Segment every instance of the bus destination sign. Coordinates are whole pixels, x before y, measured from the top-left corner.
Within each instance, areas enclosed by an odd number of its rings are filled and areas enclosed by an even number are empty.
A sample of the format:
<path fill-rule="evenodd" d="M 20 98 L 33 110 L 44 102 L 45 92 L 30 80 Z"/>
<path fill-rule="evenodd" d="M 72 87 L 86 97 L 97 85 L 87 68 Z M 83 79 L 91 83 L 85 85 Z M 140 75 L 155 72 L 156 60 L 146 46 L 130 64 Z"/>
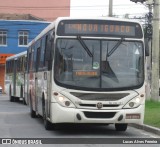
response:
<path fill-rule="evenodd" d="M 130 26 L 120 25 L 111 25 L 95 24 L 66 24 L 65 27 L 65 33 L 68 34 L 68 33 L 75 34 L 96 34 L 94 33 L 101 34 L 112 34 L 117 35 L 115 34 L 123 35 L 127 35 L 125 36 L 130 35 L 135 36 L 135 31 L 134 27 Z"/>
<path fill-rule="evenodd" d="M 75 21 L 77 20 L 67 21 L 68 20 L 60 22 L 60 24 L 58 28 L 58 32 L 57 34 L 61 36 L 64 35 L 70 35 L 68 36 L 74 35 L 93 36 L 107 36 L 111 37 L 111 36 L 115 37 L 119 36 L 132 38 L 139 37 L 137 38 L 142 38 L 142 31 L 140 25 L 136 23 L 129 22 L 125 22 L 121 21 L 122 22 L 114 21 L 101 21 L 99 20 L 95 21 L 91 20 Z"/>

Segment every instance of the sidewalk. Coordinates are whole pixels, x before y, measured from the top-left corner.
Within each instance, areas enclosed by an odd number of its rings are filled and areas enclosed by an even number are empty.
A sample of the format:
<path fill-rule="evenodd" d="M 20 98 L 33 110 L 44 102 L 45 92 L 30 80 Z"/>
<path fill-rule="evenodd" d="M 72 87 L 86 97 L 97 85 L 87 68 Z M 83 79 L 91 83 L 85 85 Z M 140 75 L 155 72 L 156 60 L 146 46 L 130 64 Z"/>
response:
<path fill-rule="evenodd" d="M 130 126 L 135 127 L 135 128 L 143 130 L 149 132 L 153 133 L 157 135 L 160 135 L 160 128 L 153 127 L 148 125 L 143 124 L 143 125 L 134 124 L 130 124 Z"/>

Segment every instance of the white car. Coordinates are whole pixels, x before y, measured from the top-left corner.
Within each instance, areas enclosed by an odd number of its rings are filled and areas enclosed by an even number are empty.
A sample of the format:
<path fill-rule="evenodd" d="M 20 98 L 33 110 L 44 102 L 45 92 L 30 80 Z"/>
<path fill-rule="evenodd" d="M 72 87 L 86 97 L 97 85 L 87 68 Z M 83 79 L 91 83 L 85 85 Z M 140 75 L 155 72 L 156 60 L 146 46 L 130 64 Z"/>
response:
<path fill-rule="evenodd" d="M 2 86 L 0 86 L 0 93 L 2 93 Z"/>

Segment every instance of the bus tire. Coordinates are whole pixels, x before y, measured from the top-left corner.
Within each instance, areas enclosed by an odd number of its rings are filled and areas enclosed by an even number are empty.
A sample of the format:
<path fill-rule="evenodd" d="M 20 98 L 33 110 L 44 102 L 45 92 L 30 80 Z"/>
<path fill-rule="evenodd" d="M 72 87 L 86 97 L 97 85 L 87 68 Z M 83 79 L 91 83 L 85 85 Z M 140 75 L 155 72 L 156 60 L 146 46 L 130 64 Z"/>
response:
<path fill-rule="evenodd" d="M 10 102 L 14 102 L 15 100 L 13 96 L 10 96 Z"/>
<path fill-rule="evenodd" d="M 25 98 L 23 98 L 23 104 L 26 105 L 27 105 L 26 100 L 25 102 Z"/>
<path fill-rule="evenodd" d="M 128 124 L 115 124 L 115 127 L 116 131 L 126 131 L 127 129 Z"/>
<path fill-rule="evenodd" d="M 47 115 L 45 105 L 45 101 L 43 97 L 42 102 L 42 108 L 43 114 L 44 126 L 46 130 L 56 130 L 57 128 L 57 126 L 49 121 L 47 119 Z"/>
<path fill-rule="evenodd" d="M 20 96 L 23 100 L 23 104 L 26 105 L 25 99 L 23 93 L 23 87 L 21 85 Z"/>
<path fill-rule="evenodd" d="M 18 97 L 14 97 L 14 101 L 17 102 L 19 102 L 20 98 Z"/>
<path fill-rule="evenodd" d="M 45 108 L 45 106 L 43 106 L 43 114 L 44 126 L 46 130 L 51 130 L 52 128 L 52 123 L 50 123 L 47 119 Z"/>
<path fill-rule="evenodd" d="M 33 109 L 32 105 L 31 96 L 30 98 L 30 112 L 31 118 L 36 118 L 36 113 Z"/>

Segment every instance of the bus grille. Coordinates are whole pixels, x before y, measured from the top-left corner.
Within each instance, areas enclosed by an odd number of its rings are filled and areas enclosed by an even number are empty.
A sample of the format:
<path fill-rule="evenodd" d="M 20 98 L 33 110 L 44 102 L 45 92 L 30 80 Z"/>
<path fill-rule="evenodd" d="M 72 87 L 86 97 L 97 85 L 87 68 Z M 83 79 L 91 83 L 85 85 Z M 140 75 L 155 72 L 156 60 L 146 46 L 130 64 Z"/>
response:
<path fill-rule="evenodd" d="M 104 93 L 106 94 L 96 93 L 81 93 L 71 92 L 71 94 L 82 100 L 97 101 L 116 101 L 121 99 L 129 95 L 129 93 L 106 93 L 108 94 Z"/>
<path fill-rule="evenodd" d="M 82 107 L 96 107 L 96 104 L 78 104 Z M 103 108 L 106 107 L 119 107 L 119 105 L 113 105 L 107 104 L 103 104 Z"/>
<path fill-rule="evenodd" d="M 115 116 L 116 112 L 83 112 L 86 117 L 89 118 L 102 118 L 100 119 L 113 118 Z"/>

